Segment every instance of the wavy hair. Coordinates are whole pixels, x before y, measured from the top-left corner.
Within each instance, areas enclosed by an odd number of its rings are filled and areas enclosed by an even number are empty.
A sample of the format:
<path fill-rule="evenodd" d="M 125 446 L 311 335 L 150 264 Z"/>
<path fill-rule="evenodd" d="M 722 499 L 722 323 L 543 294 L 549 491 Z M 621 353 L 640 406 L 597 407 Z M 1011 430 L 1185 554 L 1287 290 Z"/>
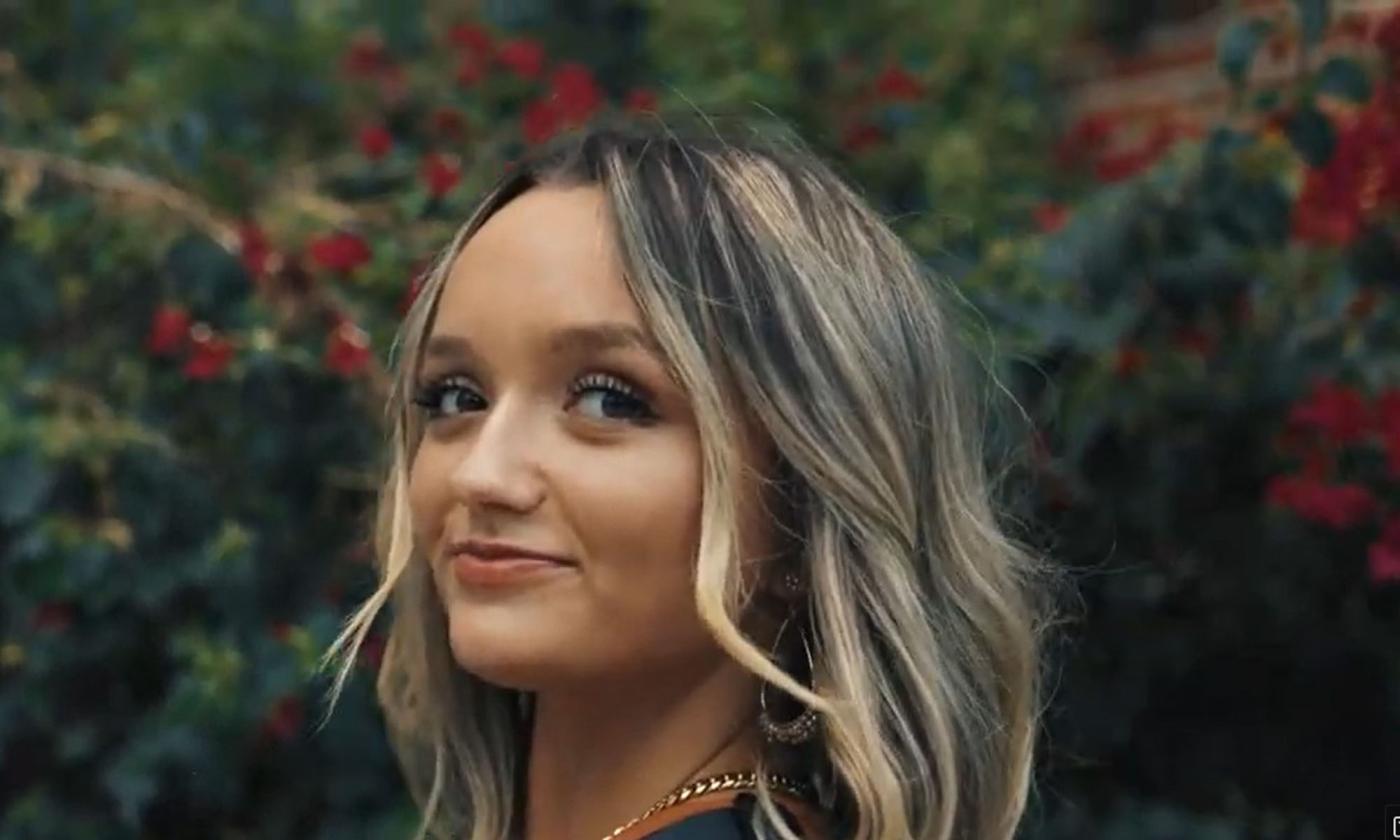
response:
<path fill-rule="evenodd" d="M 339 661 L 328 717 L 375 618 L 387 604 L 393 616 L 375 690 L 410 791 L 423 813 L 417 836 L 504 840 L 520 828 L 529 697 L 474 677 L 455 664 L 427 560 L 414 543 L 407 500 L 408 472 L 424 429 L 410 402 L 423 348 L 454 258 L 467 239 L 503 205 L 535 185 L 594 185 L 604 193 L 629 289 L 695 410 L 702 454 L 703 498 L 694 580 L 695 608 L 719 646 L 756 676 L 819 712 L 818 741 L 795 759 L 843 840 L 991 840 L 1011 837 L 1026 807 L 1041 711 L 1043 630 L 1049 627 L 1051 567 L 1004 528 L 984 454 L 978 386 L 992 380 L 967 350 L 950 310 L 957 293 L 929 271 L 863 199 L 797 140 L 754 130 L 721 132 L 712 125 L 685 135 L 658 120 L 604 124 L 570 135 L 515 164 L 486 195 L 437 260 L 396 337 L 393 387 L 387 408 L 392 448 L 375 514 L 374 541 L 379 585 L 348 619 L 321 664 Z M 814 656 L 810 688 L 789 673 L 739 627 L 751 594 L 741 581 L 736 506 L 741 460 L 736 404 L 757 420 L 778 453 L 778 472 L 767 480 L 786 500 L 779 526 L 794 539 L 806 592 L 801 624 Z M 792 839 L 765 784 L 753 823 L 760 836 Z M 762 755 L 758 769 L 791 771 L 793 759 Z"/>

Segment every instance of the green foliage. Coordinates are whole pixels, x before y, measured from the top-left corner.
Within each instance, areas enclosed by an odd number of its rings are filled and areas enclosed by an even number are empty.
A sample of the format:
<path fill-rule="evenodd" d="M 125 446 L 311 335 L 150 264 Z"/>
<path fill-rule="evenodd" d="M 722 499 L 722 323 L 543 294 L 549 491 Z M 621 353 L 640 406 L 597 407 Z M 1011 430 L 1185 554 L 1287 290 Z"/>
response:
<path fill-rule="evenodd" d="M 1297 10 L 1300 28 L 1305 40 L 1309 44 L 1316 44 L 1322 39 L 1326 32 L 1331 16 L 1331 0 L 1293 0 Z"/>
<path fill-rule="evenodd" d="M 1252 18 L 1230 23 L 1222 33 L 1219 44 L 1218 61 L 1221 72 L 1229 81 L 1238 86 L 1243 85 L 1256 53 L 1274 30 L 1273 24 L 1264 18 Z"/>
<path fill-rule="evenodd" d="M 1356 103 L 1366 103 L 1371 97 L 1371 84 L 1366 72 L 1356 60 L 1341 56 L 1333 56 L 1326 61 L 1320 69 L 1317 78 L 1316 90 L 1319 95 L 1330 96 Z"/>
<path fill-rule="evenodd" d="M 1020 358 L 1009 365 L 1013 383 L 1042 435 L 1036 516 L 1055 537 L 1056 557 L 1083 569 L 1089 631 L 1059 673 L 1058 743 L 1065 752 L 1094 758 L 1095 771 L 1065 771 L 1086 781 L 1107 765 L 1106 788 L 1152 795 L 1171 790 L 1175 809 L 1152 806 L 1094 824 L 1061 812 L 1045 821 L 1051 836 L 1215 836 L 1358 836 L 1372 828 L 1361 812 L 1393 790 L 1394 773 L 1382 756 L 1395 752 L 1400 524 L 1400 316 L 1393 294 L 1400 261 L 1400 139 L 1394 83 L 1365 77 L 1364 54 L 1331 58 L 1317 77 L 1272 95 L 1264 112 L 1239 111 L 1200 143 L 1177 147 L 1142 177 L 1086 197 L 1054 236 L 1014 242 L 1014 258 L 983 262 L 970 284 Z M 1247 20 L 1227 28 L 1221 40 L 1221 69 L 1239 85 L 1266 25 Z M 1204 803 L 1231 823 L 1196 820 Z"/>

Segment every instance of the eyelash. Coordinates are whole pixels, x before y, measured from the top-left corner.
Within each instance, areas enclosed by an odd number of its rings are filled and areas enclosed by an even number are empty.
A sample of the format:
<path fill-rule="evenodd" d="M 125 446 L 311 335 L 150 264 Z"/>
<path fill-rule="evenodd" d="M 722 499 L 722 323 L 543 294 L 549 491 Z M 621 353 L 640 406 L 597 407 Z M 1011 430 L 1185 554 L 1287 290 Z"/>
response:
<path fill-rule="evenodd" d="M 574 381 L 569 388 L 570 396 L 575 397 L 590 391 L 598 390 L 619 394 L 627 398 L 641 410 L 641 416 L 632 418 L 605 418 L 640 425 L 649 425 L 658 419 L 642 390 L 615 375 L 600 373 L 590 373 Z M 421 407 L 429 420 L 465 415 L 465 409 L 454 415 L 443 412 L 441 406 L 443 396 L 454 391 L 463 390 L 475 392 L 472 378 L 459 374 L 447 374 L 426 382 L 418 388 L 412 400 L 414 404 Z"/>

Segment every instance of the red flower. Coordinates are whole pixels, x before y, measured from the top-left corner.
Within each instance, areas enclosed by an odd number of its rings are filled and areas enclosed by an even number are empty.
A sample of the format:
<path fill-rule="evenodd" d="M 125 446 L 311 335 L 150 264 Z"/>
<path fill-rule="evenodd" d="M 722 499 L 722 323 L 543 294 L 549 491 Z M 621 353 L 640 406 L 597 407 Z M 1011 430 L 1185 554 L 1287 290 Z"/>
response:
<path fill-rule="evenodd" d="M 1293 406 L 1288 419 L 1291 424 L 1319 431 L 1327 441 L 1336 444 L 1348 444 L 1362 439 L 1371 428 L 1370 410 L 1359 390 L 1327 380 L 1318 380 L 1307 397 Z"/>
<path fill-rule="evenodd" d="M 1118 347 L 1114 367 L 1116 375 L 1125 378 L 1134 376 L 1145 367 L 1147 360 L 1147 354 L 1142 348 L 1134 344 L 1124 342 Z"/>
<path fill-rule="evenodd" d="M 555 135 L 560 127 L 560 115 L 549 100 L 538 99 L 531 102 L 525 107 L 522 117 L 522 134 L 527 143 L 536 144 L 543 143 Z"/>
<path fill-rule="evenodd" d="M 880 99 L 889 100 L 903 100 L 910 101 L 920 99 L 923 95 L 923 88 L 919 82 L 914 76 L 898 65 L 890 65 L 877 78 L 875 82 L 875 93 Z"/>
<path fill-rule="evenodd" d="M 533 39 L 522 38 L 508 41 L 502 44 L 495 58 L 518 76 L 525 79 L 535 79 L 540 75 L 544 68 L 545 54 L 542 45 Z"/>
<path fill-rule="evenodd" d="M 1373 514 L 1377 507 L 1376 499 L 1365 486 L 1350 483 L 1338 484 L 1326 484 L 1316 479 L 1300 475 L 1273 477 L 1266 489 L 1266 498 L 1270 504 L 1291 510 L 1303 519 L 1325 525 L 1337 530 L 1343 530 L 1358 525 Z"/>
<path fill-rule="evenodd" d="M 849 126 L 843 134 L 841 144 L 844 149 L 853 154 L 858 154 L 881 143 L 885 139 L 879 127 L 867 121 L 859 121 Z"/>
<path fill-rule="evenodd" d="M 1394 478 L 1400 481 L 1400 388 L 1393 388 L 1385 391 L 1376 397 L 1372 405 L 1372 413 L 1375 430 L 1380 437 L 1386 452 L 1390 474 Z"/>
<path fill-rule="evenodd" d="M 1102 156 L 1094 163 L 1094 176 L 1103 183 L 1114 183 L 1134 177 L 1149 167 L 1153 159 L 1141 150 L 1116 153 Z"/>
<path fill-rule="evenodd" d="M 1176 330 L 1172 337 L 1172 344 L 1177 348 L 1186 352 L 1194 353 L 1202 358 L 1207 358 L 1214 353 L 1217 342 L 1215 337 L 1198 326 L 1194 325 L 1188 325 Z"/>
<path fill-rule="evenodd" d="M 486 60 L 472 52 L 462 56 L 457 69 L 456 78 L 457 83 L 464 88 L 473 86 L 484 77 L 486 69 Z"/>
<path fill-rule="evenodd" d="M 1332 157 L 1322 166 L 1309 169 L 1294 209 L 1292 228 L 1294 236 L 1301 240 L 1323 245 L 1346 246 L 1357 238 L 1366 220 L 1380 206 L 1400 201 L 1400 123 L 1393 112 L 1396 104 L 1389 90 L 1381 89 L 1365 110 L 1339 129 Z"/>
<path fill-rule="evenodd" d="M 1388 433 L 1382 438 L 1387 454 L 1387 465 L 1392 478 L 1400 481 L 1400 429 Z"/>
<path fill-rule="evenodd" d="M 261 731 L 264 735 L 280 741 L 288 741 L 299 731 L 305 718 L 303 702 L 299 696 L 287 695 L 277 700 L 262 721 Z"/>
<path fill-rule="evenodd" d="M 487 59 L 491 57 L 494 47 L 493 41 L 486 29 L 475 23 L 461 23 L 454 26 L 449 30 L 448 39 L 451 43 L 466 50 L 472 55 Z"/>
<path fill-rule="evenodd" d="M 427 187 L 429 194 L 434 198 L 441 198 L 451 191 L 459 182 L 461 175 L 459 163 L 454 157 L 435 152 L 431 152 L 424 156 L 420 170 L 421 177 Z"/>
<path fill-rule="evenodd" d="M 1087 114 L 1078 120 L 1058 142 L 1055 151 L 1055 159 L 1063 166 L 1076 165 L 1104 148 L 1117 128 L 1117 121 L 1108 114 Z"/>
<path fill-rule="evenodd" d="M 1085 115 L 1078 120 L 1070 131 L 1068 136 L 1079 144 L 1092 148 L 1102 147 L 1119 127 L 1118 119 L 1106 113 L 1094 113 Z"/>
<path fill-rule="evenodd" d="M 1375 430 L 1382 434 L 1400 434 L 1400 388 L 1390 388 L 1377 395 L 1372 402 L 1371 413 L 1374 423 Z"/>
<path fill-rule="evenodd" d="M 1112 145 L 1109 140 L 1117 129 L 1116 119 L 1105 114 L 1090 114 L 1081 119 L 1056 145 L 1055 156 L 1060 166 L 1072 167 L 1091 162 L 1094 176 L 1104 183 L 1118 182 L 1138 175 L 1158 160 L 1177 140 L 1183 133 L 1174 125 L 1163 121 L 1154 125 L 1144 140 L 1127 149 Z"/>
<path fill-rule="evenodd" d="M 145 344 L 148 353 L 156 356 L 173 355 L 183 348 L 188 337 L 191 319 L 186 309 L 177 305 L 165 304 L 157 309 L 153 316 Z"/>
<path fill-rule="evenodd" d="M 348 75 L 358 78 L 366 78 L 375 76 L 387 66 L 388 56 L 381 38 L 375 33 L 363 33 L 356 36 L 351 42 L 343 58 L 343 69 Z"/>
<path fill-rule="evenodd" d="M 449 107 L 439 107 L 433 111 L 430 120 L 432 131 L 445 138 L 456 139 L 461 137 L 467 128 L 467 121 L 460 111 Z"/>
<path fill-rule="evenodd" d="M 1400 515 L 1392 515 L 1385 520 L 1380 538 L 1368 547 L 1368 571 L 1372 583 L 1392 583 L 1400 580 Z"/>
<path fill-rule="evenodd" d="M 1396 9 L 1378 23 L 1372 37 L 1373 41 L 1382 52 L 1393 61 L 1400 60 L 1400 9 Z"/>
<path fill-rule="evenodd" d="M 1175 144 L 1180 135 L 1176 127 L 1164 121 L 1156 124 L 1152 129 L 1142 147 L 1142 152 L 1150 161 L 1155 162 Z"/>
<path fill-rule="evenodd" d="M 348 321 L 343 321 L 329 336 L 325 347 L 324 364 L 328 369 L 344 377 L 353 377 L 364 371 L 372 358 L 368 335 L 359 327 Z"/>
<path fill-rule="evenodd" d="M 576 62 L 569 62 L 560 65 L 551 75 L 551 101 L 561 118 L 568 124 L 576 125 L 586 122 L 601 105 L 603 97 L 590 69 Z"/>
<path fill-rule="evenodd" d="M 207 324 L 197 323 L 190 328 L 190 338 L 195 350 L 186 361 L 182 371 L 186 378 L 199 381 L 217 378 L 226 370 L 234 355 L 234 348 L 230 342 L 213 331 Z"/>
<path fill-rule="evenodd" d="M 1355 240 L 1360 230 L 1360 220 L 1358 214 L 1346 211 L 1330 211 L 1320 208 L 1312 200 L 1295 205 L 1291 228 L 1293 236 L 1298 240 L 1319 245 L 1344 246 Z M 1307 183 L 1312 184 L 1311 172 Z M 1305 188 L 1305 193 L 1312 191 Z"/>
<path fill-rule="evenodd" d="M 634 88 L 627 93 L 624 104 L 625 110 L 631 113 L 654 113 L 657 109 L 657 97 L 653 91 L 643 88 Z"/>
<path fill-rule="evenodd" d="M 1355 200 L 1355 186 L 1351 178 L 1338 172 L 1339 167 L 1329 165 L 1321 169 L 1311 168 L 1306 175 L 1304 186 L 1294 207 L 1291 224 L 1292 235 L 1298 240 L 1324 246 L 1346 246 L 1355 240 L 1360 233 L 1362 220 L 1359 205 Z"/>
<path fill-rule="evenodd" d="M 1062 204 L 1051 201 L 1039 203 L 1033 210 L 1033 215 L 1037 228 L 1045 233 L 1053 233 L 1063 228 L 1069 219 L 1069 209 Z"/>
<path fill-rule="evenodd" d="M 357 235 L 347 232 L 343 232 L 313 239 L 308 247 L 308 253 L 312 261 L 324 269 L 346 273 L 350 272 L 367 263 L 371 259 L 372 253 L 367 243 Z"/>
<path fill-rule="evenodd" d="M 392 136 L 384 126 L 377 124 L 370 124 L 361 128 L 357 138 L 359 147 L 363 154 L 372 161 L 377 161 L 384 157 L 392 147 L 393 141 Z"/>
<path fill-rule="evenodd" d="M 265 275 L 269 267 L 269 262 L 273 252 L 269 242 L 261 228 L 253 222 L 246 222 L 239 227 L 241 261 L 246 271 L 256 280 L 261 280 Z"/>
<path fill-rule="evenodd" d="M 74 612 L 69 604 L 51 601 L 47 601 L 38 605 L 31 614 L 30 623 L 33 629 L 43 632 L 62 633 L 71 627 Z"/>

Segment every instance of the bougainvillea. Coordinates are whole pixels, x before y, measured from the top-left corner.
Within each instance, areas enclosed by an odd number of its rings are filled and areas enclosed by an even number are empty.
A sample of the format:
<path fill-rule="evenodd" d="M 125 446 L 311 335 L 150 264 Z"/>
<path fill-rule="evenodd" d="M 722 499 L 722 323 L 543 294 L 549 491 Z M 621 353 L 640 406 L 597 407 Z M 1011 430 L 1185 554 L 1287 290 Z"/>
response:
<path fill-rule="evenodd" d="M 361 238 L 352 233 L 342 232 L 312 239 L 307 246 L 307 253 L 314 264 L 327 270 L 344 273 L 351 272 L 370 261 L 372 255 L 368 244 Z"/>
<path fill-rule="evenodd" d="M 373 124 L 362 127 L 358 135 L 358 145 L 366 157 L 373 161 L 380 160 L 388 153 L 392 146 L 392 136 L 386 127 L 379 124 Z"/>
<path fill-rule="evenodd" d="M 1392 695 L 1400 679 L 1392 652 L 1400 642 L 1400 580 L 1396 518 L 1400 508 L 1396 407 L 1400 390 L 1400 211 L 1390 186 L 1400 160 L 1393 60 L 1383 34 L 1400 19 L 1398 10 L 1317 56 L 1330 14 L 1326 4 L 1303 2 L 1255 9 L 1226 24 L 1218 43 L 1236 105 L 1201 136 L 1186 123 L 1090 115 L 1068 124 L 1049 151 L 1067 180 L 1028 201 L 1022 218 L 1042 236 L 1008 241 L 1001 255 L 988 251 L 962 287 L 994 321 L 1014 389 L 1036 427 L 1036 516 L 1054 536 L 1060 559 L 1084 569 L 1089 624 L 1121 641 L 1091 633 L 1058 677 L 1064 712 L 1058 732 L 1084 754 L 1121 756 L 1117 769 L 1143 791 L 1187 791 L 1207 802 L 1229 787 L 1256 808 L 1266 802 L 1316 816 L 1290 823 L 1300 835 L 1364 836 L 1364 818 L 1324 817 L 1381 802 L 1397 729 L 1394 708 L 1365 698 Z M 1269 48 L 1242 33 L 1288 31 L 1303 52 L 1297 73 L 1280 82 L 1250 82 L 1251 51 Z M 1262 819 L 1242 817 L 1220 836 L 1266 835 Z M 1180 824 L 1160 836 L 1204 836 L 1205 830 Z M 1342 777 L 1374 780 L 1358 786 L 1317 781 Z M 1305 15 L 1323 21 L 1312 34 L 1299 30 Z M 1121 836 L 1152 836 L 1136 822 Z M 1152 770 L 1140 768 L 1130 756 L 1151 756 Z"/>

